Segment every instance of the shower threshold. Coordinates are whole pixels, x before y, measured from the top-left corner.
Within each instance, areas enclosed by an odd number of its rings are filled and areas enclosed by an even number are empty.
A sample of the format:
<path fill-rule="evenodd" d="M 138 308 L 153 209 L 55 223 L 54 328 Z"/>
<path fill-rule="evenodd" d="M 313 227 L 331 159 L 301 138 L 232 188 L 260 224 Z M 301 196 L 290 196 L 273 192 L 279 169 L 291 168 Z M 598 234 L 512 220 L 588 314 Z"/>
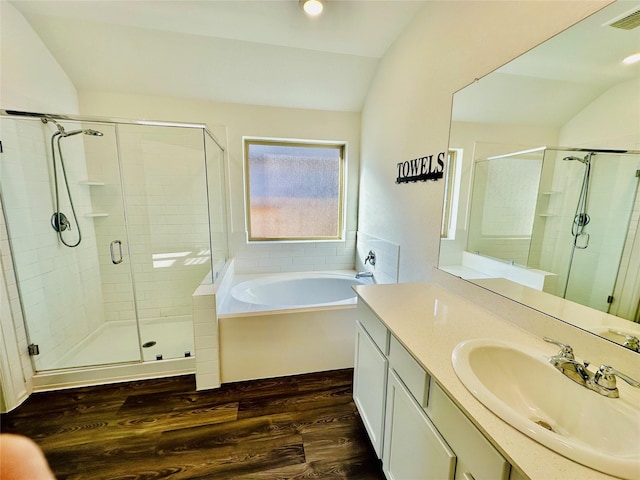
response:
<path fill-rule="evenodd" d="M 109 365 L 95 367 L 77 368 L 36 373 L 32 378 L 33 392 L 46 391 L 87 386 L 99 385 L 129 381 L 168 377 L 195 373 L 195 356 L 171 359 L 160 361 L 151 361 Z"/>

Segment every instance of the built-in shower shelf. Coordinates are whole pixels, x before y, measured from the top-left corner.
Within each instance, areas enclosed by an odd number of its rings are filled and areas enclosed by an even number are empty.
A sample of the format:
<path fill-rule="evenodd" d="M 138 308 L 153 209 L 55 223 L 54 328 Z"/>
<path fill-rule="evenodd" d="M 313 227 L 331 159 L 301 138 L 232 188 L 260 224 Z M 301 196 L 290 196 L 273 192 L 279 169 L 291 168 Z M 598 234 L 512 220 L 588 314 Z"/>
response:
<path fill-rule="evenodd" d="M 559 214 L 551 213 L 540 213 L 542 214 L 538 214 L 538 216 L 543 217 L 557 217 L 558 215 Z"/>
<path fill-rule="evenodd" d="M 541 193 L 544 195 L 554 195 L 564 193 L 560 191 L 545 191 Z"/>
<path fill-rule="evenodd" d="M 102 186 L 106 184 L 103 182 L 86 180 L 84 181 L 77 182 L 81 185 L 96 186 Z"/>
<path fill-rule="evenodd" d="M 91 217 L 89 218 L 98 217 L 106 217 L 110 215 L 108 213 L 100 212 L 91 212 L 83 215 L 85 217 Z"/>

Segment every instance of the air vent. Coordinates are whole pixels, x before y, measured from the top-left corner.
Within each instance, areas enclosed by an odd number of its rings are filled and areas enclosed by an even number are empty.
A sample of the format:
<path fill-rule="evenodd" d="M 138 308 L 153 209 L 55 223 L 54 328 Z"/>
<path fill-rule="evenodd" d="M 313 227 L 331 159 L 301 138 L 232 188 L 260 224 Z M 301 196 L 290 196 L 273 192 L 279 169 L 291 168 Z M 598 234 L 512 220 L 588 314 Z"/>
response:
<path fill-rule="evenodd" d="M 636 28 L 640 26 L 640 10 L 632 13 L 609 24 L 612 27 L 621 29 L 626 30 L 631 30 Z"/>

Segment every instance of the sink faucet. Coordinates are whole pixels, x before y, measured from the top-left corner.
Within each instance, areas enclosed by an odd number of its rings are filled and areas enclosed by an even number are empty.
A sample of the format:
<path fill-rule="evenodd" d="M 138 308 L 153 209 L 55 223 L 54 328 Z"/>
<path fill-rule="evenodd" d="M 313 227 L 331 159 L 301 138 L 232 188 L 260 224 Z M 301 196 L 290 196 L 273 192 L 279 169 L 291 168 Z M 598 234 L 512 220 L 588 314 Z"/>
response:
<path fill-rule="evenodd" d="M 545 341 L 555 344 L 561 347 L 560 353 L 549 358 L 549 363 L 572 380 L 584 386 L 585 382 L 589 380 L 589 373 L 587 369 L 588 363 L 584 364 L 575 360 L 575 355 L 571 346 L 546 337 L 543 337 Z"/>
<path fill-rule="evenodd" d="M 633 334 L 609 328 L 608 332 L 621 336 L 625 337 L 625 341 L 622 345 L 624 347 L 634 351 L 640 353 L 640 339 L 636 336 L 633 335 Z"/>
<path fill-rule="evenodd" d="M 549 363 L 557 369 L 564 375 L 573 381 L 595 392 L 610 398 L 619 398 L 619 391 L 616 385 L 616 377 L 620 378 L 633 387 L 640 388 L 640 383 L 632 378 L 608 365 L 601 365 L 598 370 L 594 373 L 588 370 L 589 362 L 580 363 L 576 360 L 571 346 L 547 337 L 542 337 L 546 341 L 558 345 L 561 349 L 559 353 L 549 358 Z"/>

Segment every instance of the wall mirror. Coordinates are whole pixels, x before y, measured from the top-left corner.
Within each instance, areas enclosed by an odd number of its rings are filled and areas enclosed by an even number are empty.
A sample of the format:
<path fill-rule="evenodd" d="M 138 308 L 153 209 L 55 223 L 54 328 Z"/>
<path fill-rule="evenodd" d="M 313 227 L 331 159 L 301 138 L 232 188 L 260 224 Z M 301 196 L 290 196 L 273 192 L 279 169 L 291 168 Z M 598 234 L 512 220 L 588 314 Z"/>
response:
<path fill-rule="evenodd" d="M 632 349 L 637 348 L 640 329 L 640 61 L 623 60 L 635 55 L 640 58 L 640 1 L 619 0 L 465 88 L 454 94 L 450 139 L 450 163 L 439 264 L 440 269 Z"/>

